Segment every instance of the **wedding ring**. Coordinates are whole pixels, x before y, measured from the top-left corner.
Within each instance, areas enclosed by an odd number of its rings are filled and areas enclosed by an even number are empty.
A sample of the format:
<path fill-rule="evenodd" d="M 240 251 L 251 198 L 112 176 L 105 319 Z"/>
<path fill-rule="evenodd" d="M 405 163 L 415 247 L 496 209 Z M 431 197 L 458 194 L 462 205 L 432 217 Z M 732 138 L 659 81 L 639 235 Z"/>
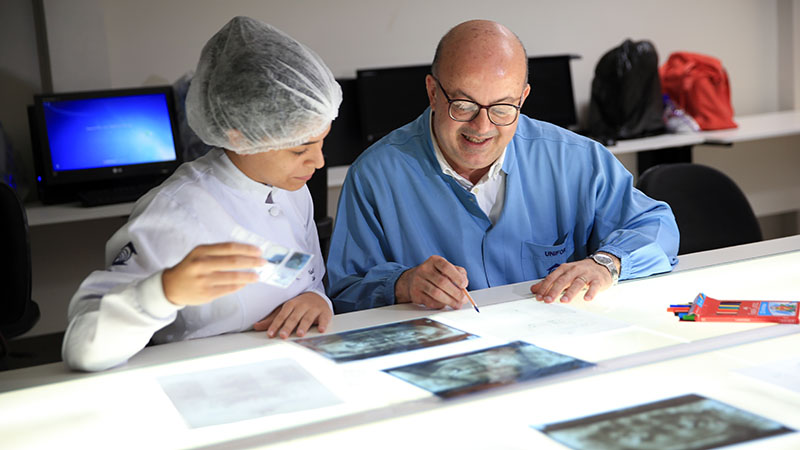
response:
<path fill-rule="evenodd" d="M 579 276 L 575 278 L 582 280 L 580 281 L 583 281 L 584 285 L 588 285 L 589 283 L 586 279 L 581 276 Z"/>

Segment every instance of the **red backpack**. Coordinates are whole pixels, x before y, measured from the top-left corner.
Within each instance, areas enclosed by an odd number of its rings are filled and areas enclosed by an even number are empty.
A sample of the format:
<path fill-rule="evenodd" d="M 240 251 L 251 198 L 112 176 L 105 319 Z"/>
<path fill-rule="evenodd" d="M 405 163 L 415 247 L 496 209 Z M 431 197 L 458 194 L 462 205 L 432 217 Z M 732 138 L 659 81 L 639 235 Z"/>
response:
<path fill-rule="evenodd" d="M 663 92 L 674 102 L 694 119 L 702 130 L 711 130 L 731 128 L 736 128 L 737 124 L 733 120 L 734 114 L 730 99 L 730 90 L 728 77 L 726 72 L 719 60 L 710 56 L 687 52 L 676 52 L 671 54 L 666 62 L 660 67 L 659 72 Z"/>

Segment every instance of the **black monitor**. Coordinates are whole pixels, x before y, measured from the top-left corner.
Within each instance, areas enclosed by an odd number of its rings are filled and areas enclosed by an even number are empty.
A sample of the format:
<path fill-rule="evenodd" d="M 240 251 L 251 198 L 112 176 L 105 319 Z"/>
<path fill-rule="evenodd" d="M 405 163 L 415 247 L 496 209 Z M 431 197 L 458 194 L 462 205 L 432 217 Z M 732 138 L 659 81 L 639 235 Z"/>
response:
<path fill-rule="evenodd" d="M 411 66 L 374 69 L 357 70 L 357 95 L 361 118 L 361 131 L 365 145 L 370 145 L 390 132 L 416 119 L 429 105 L 425 84 L 425 76 L 430 73 L 430 65 Z"/>
<path fill-rule="evenodd" d="M 78 200 L 82 193 L 126 186 L 154 186 L 164 179 L 179 165 L 181 154 L 171 86 L 137 88 L 36 95 L 33 107 L 29 109 L 39 197 L 45 203 L 58 203 Z"/>
<path fill-rule="evenodd" d="M 323 147 L 326 163 L 329 167 L 350 165 L 361 153 L 366 147 L 362 138 L 357 91 L 357 79 L 351 78 L 349 79 L 337 79 L 342 89 L 343 99 L 336 118 L 331 125 L 331 129 L 324 141 Z"/>
<path fill-rule="evenodd" d="M 413 120 L 429 105 L 425 84 L 425 76 L 430 73 L 430 65 L 418 65 L 414 66 L 357 70 L 357 95 L 361 118 L 361 131 L 365 145 L 368 146 L 393 130 L 400 127 Z M 577 119 L 570 67 L 570 60 L 577 57 L 573 55 L 556 55 L 529 57 L 529 80 L 532 90 L 521 110 L 522 113 L 539 120 L 547 121 L 566 128 L 571 128 L 577 125 Z"/>
<path fill-rule="evenodd" d="M 524 114 L 535 119 L 549 122 L 565 128 L 573 128 L 578 124 L 573 89 L 570 65 L 570 60 L 578 57 L 574 55 L 556 55 L 554 56 L 545 56 L 529 57 L 529 83 L 531 87 L 531 92 L 520 111 Z"/>

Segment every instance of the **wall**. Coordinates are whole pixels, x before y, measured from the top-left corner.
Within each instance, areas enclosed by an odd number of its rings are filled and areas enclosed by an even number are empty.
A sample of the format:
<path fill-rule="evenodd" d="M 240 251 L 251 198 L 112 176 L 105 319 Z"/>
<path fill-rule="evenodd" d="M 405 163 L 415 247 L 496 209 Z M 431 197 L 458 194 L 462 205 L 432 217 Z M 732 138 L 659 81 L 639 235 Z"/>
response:
<path fill-rule="evenodd" d="M 675 0 L 668 2 L 645 0 L 571 1 L 535 1 L 507 0 L 501 9 L 483 0 L 382 2 L 355 0 L 296 0 L 291 2 L 268 0 L 3 0 L 0 4 L 0 119 L 9 131 L 21 158 L 30 163 L 30 146 L 23 107 L 41 87 L 31 4 L 39 1 L 43 4 L 50 58 L 49 73 L 54 91 L 112 88 L 170 83 L 195 66 L 203 43 L 233 15 L 248 15 L 275 25 L 317 51 L 339 77 L 354 77 L 356 69 L 430 62 L 437 40 L 452 26 L 464 20 L 478 17 L 498 20 L 518 33 L 531 55 L 571 53 L 583 56 L 572 63 L 576 100 L 581 111 L 588 102 L 593 69 L 600 56 L 626 38 L 652 40 L 663 62 L 672 51 L 687 50 L 714 55 L 722 60 L 731 77 L 733 106 L 737 114 L 752 114 L 800 107 L 800 0 Z M 55 304 L 30 335 L 64 330 L 66 304 L 85 274 L 102 265 L 103 243 L 120 224 L 121 219 L 110 219 L 81 226 L 43 226 L 32 230 L 34 265 L 34 297 L 41 303 Z M 698 161 L 723 166 L 749 192 L 765 198 L 784 188 L 797 189 L 800 137 L 737 145 L 730 149 L 700 148 L 695 152 Z M 779 235 L 797 231 L 797 217 L 790 214 L 770 220 L 770 233 Z M 629 156 L 622 161 L 635 172 L 635 159 Z M 328 201 L 333 209 L 338 192 L 332 190 Z M 763 173 L 770 174 L 765 186 Z"/>
<path fill-rule="evenodd" d="M 793 67 L 789 80 L 789 84 L 794 79 L 794 99 L 793 109 L 800 109 L 800 0 L 784 0 L 785 3 L 791 3 L 791 13 L 789 16 L 793 18 L 791 25 L 792 30 L 791 35 L 787 38 L 791 43 L 791 51 L 784 55 L 782 55 L 794 62 L 786 64 L 790 67 Z"/>
<path fill-rule="evenodd" d="M 648 39 L 655 43 L 663 62 L 672 51 L 689 50 L 718 56 L 725 64 L 733 81 L 733 103 L 739 115 L 777 110 L 778 106 L 778 32 L 778 5 L 788 1 L 722 0 L 697 1 L 677 0 L 669 2 L 614 0 L 599 2 L 524 1 L 508 0 L 502 10 L 486 2 L 408 0 L 403 2 L 299 0 L 291 2 L 247 0 L 218 1 L 206 0 L 142 0 L 135 2 L 120 0 L 45 0 L 50 43 L 59 45 L 58 54 L 69 55 L 53 61 L 54 85 L 63 90 L 85 87 L 87 78 L 107 73 L 111 88 L 170 82 L 194 67 L 204 42 L 234 14 L 249 15 L 275 25 L 316 50 L 339 77 L 351 77 L 360 68 L 430 62 L 436 42 L 452 25 L 469 18 L 481 17 L 499 20 L 516 32 L 526 45 L 529 54 L 577 53 L 584 58 L 573 63 L 577 101 L 582 105 L 588 102 L 592 71 L 600 56 L 626 38 Z M 104 40 L 107 52 L 100 51 Z"/>
<path fill-rule="evenodd" d="M 41 91 L 32 2 L 28 0 L 3 0 L 0 4 L 0 122 L 14 148 L 16 166 L 21 170 L 29 188 L 24 194 L 31 190 L 33 179 L 33 167 L 29 131 L 27 121 L 26 105 L 31 104 L 33 95 Z"/>
<path fill-rule="evenodd" d="M 108 45 L 108 40 L 102 5 L 95 0 L 46 1 L 44 3 L 44 8 L 50 64 L 54 92 L 58 92 L 103 89 L 111 86 L 109 63 L 109 53 L 117 51 Z M 138 83 L 132 86 L 142 85 Z"/>
<path fill-rule="evenodd" d="M 779 110 L 800 109 L 800 0 L 780 0 L 777 5 L 778 9 L 777 31 L 778 35 L 778 89 L 781 94 L 779 100 Z"/>

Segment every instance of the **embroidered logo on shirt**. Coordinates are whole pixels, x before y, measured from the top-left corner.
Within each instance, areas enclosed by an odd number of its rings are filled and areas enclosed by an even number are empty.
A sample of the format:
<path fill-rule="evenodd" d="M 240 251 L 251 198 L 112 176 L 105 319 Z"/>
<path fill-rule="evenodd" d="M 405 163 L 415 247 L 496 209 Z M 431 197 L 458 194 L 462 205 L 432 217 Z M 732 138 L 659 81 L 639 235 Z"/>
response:
<path fill-rule="evenodd" d="M 127 261 L 134 255 L 137 254 L 135 248 L 131 242 L 130 242 L 124 246 L 116 257 L 112 263 L 112 266 L 119 265 L 126 265 Z"/>
<path fill-rule="evenodd" d="M 545 256 L 557 256 L 563 254 L 566 250 L 566 248 L 561 248 L 563 249 L 552 251 L 548 250 L 544 252 Z"/>
<path fill-rule="evenodd" d="M 560 266 L 560 264 L 559 263 L 555 264 L 547 269 L 548 274 L 553 272 L 554 270 Z"/>

